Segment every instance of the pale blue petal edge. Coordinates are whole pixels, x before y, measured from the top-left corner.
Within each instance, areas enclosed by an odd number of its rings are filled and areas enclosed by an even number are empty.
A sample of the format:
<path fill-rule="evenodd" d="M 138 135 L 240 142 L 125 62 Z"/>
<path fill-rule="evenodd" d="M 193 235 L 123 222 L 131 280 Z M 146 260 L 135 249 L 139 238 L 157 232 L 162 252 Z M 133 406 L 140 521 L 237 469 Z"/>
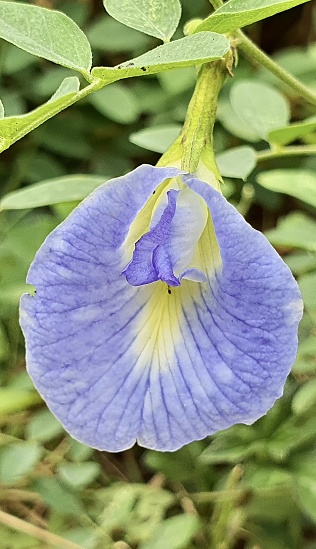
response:
<path fill-rule="evenodd" d="M 266 412 L 282 393 L 284 383 L 295 357 L 297 344 L 297 325 L 301 316 L 301 302 L 298 288 L 289 270 L 262 234 L 251 228 L 231 205 L 212 187 L 195 179 L 187 180 L 187 185 L 205 199 L 211 211 L 222 258 L 222 267 L 209 283 L 182 282 L 187 295 L 180 294 L 179 322 L 171 324 L 166 332 L 164 361 L 152 357 L 153 368 L 147 358 L 146 342 L 138 338 L 146 329 L 143 321 L 153 308 L 156 283 L 138 288 L 130 286 L 121 274 L 123 253 L 122 246 L 130 224 L 160 182 L 180 172 L 176 170 L 143 166 L 127 176 L 107 183 L 79 206 L 68 219 L 49 236 L 38 253 L 29 272 L 28 281 L 36 286 L 38 292 L 34 297 L 23 295 L 21 305 L 21 325 L 26 338 L 28 370 L 36 386 L 54 413 L 74 437 L 95 448 L 118 451 L 131 447 L 136 439 L 144 446 L 160 450 L 174 450 L 188 443 L 238 422 L 251 423 Z"/>

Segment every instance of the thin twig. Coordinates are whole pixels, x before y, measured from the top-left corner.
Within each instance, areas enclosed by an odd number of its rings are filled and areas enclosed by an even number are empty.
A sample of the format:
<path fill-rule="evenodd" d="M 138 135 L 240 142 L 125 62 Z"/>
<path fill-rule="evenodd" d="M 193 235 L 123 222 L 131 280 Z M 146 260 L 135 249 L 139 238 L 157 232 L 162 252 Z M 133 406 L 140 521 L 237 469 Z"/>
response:
<path fill-rule="evenodd" d="M 73 542 L 62 537 L 45 530 L 37 526 L 31 524 L 21 519 L 0 510 L 0 522 L 8 527 L 23 533 L 31 536 L 49 545 L 56 547 L 60 549 L 83 549 L 83 547 Z"/>
<path fill-rule="evenodd" d="M 282 148 L 272 149 L 263 150 L 256 153 L 257 161 L 261 161 L 284 157 L 293 156 L 300 156 L 311 155 L 316 154 L 316 145 L 301 145 L 296 146 L 291 146 Z"/>

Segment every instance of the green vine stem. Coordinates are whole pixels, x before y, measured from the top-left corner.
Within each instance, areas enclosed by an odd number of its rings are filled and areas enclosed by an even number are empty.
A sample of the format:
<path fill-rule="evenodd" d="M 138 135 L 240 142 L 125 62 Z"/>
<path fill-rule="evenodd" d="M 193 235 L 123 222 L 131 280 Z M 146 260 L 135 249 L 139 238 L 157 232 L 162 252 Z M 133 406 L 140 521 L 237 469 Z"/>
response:
<path fill-rule="evenodd" d="M 301 145 L 296 146 L 292 146 L 281 148 L 269 149 L 257 152 L 256 156 L 258 162 L 277 158 L 295 156 L 302 156 L 316 154 L 316 145 L 307 145 L 309 146 Z"/>
<path fill-rule="evenodd" d="M 289 73 L 274 61 L 252 42 L 240 29 L 234 32 L 237 39 L 237 44 L 239 48 L 250 61 L 259 64 L 267 69 L 295 91 L 307 102 L 315 106 L 316 106 L 316 94 L 301 82 Z"/>
<path fill-rule="evenodd" d="M 309 103 L 316 106 L 316 94 L 296 78 L 281 67 L 267 55 L 255 44 L 239 29 L 233 33 L 237 40 L 237 45 L 246 57 L 253 63 L 258 64 L 266 68 L 286 84 L 298 93 L 298 95 L 304 99 Z M 210 0 L 211 4 L 216 11 L 225 4 L 220 0 Z"/>

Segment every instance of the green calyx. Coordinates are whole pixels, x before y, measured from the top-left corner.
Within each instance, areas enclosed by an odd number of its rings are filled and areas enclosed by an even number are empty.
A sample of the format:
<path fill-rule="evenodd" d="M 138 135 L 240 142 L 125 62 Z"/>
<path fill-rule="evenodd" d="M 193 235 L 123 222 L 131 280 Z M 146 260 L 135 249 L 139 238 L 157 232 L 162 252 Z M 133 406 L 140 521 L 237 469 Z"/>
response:
<path fill-rule="evenodd" d="M 199 69 L 196 86 L 193 95 L 189 104 L 185 121 L 180 135 L 162 157 L 158 163 L 159 166 L 173 165 L 180 168 L 186 172 L 202 176 L 202 171 L 204 175 L 203 179 L 209 179 L 209 183 L 216 187 L 220 186 L 214 180 L 221 181 L 221 177 L 215 159 L 213 145 L 213 131 L 216 115 L 218 96 L 227 74 L 226 60 L 220 60 L 205 64 Z M 205 172 L 210 172 L 208 178 Z"/>

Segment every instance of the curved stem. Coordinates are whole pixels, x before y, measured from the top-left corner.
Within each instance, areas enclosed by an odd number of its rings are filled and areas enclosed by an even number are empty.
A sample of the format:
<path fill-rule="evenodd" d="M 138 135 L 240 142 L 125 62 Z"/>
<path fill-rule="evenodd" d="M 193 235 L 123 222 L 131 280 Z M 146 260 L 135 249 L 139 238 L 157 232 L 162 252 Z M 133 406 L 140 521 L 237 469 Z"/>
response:
<path fill-rule="evenodd" d="M 227 71 L 225 62 L 220 60 L 202 66 L 199 72 L 195 89 L 188 107 L 187 113 L 183 128 L 180 135 L 182 146 L 182 162 L 181 167 L 185 172 L 194 173 L 197 169 L 203 149 L 209 143 L 213 152 L 213 131 L 216 115 L 218 95 L 224 82 Z M 216 174 L 217 169 L 214 157 L 214 163 L 213 170 Z"/>
<path fill-rule="evenodd" d="M 298 93 L 299 95 L 309 103 L 316 106 L 316 94 L 292 75 L 280 66 L 267 55 L 247 37 L 245 35 L 241 30 L 238 30 L 234 32 L 238 40 L 238 47 L 250 61 L 254 62 L 263 66 Z"/>
<path fill-rule="evenodd" d="M 158 161 L 157 166 L 174 166 L 179 167 L 185 172 L 193 174 L 197 172 L 199 166 L 202 160 L 208 171 L 212 174 L 211 179 L 217 181 L 221 180 L 220 174 L 217 167 L 213 147 L 213 128 L 215 123 L 218 95 L 226 77 L 227 69 L 225 60 L 218 60 L 210 63 L 203 64 L 199 71 L 196 84 L 187 112 L 183 127 L 178 137 Z M 214 181 L 210 184 L 214 185 Z"/>
<path fill-rule="evenodd" d="M 281 148 L 277 149 L 270 149 L 257 152 L 256 156 L 258 162 L 272 159 L 277 158 L 292 156 L 303 156 L 307 155 L 316 154 L 316 145 L 311 145 L 307 146 L 301 145 L 302 146 L 294 146 Z"/>
<path fill-rule="evenodd" d="M 83 549 L 82 547 L 75 543 L 43 529 L 37 526 L 27 522 L 21 519 L 0 510 L 0 523 L 8 527 L 33 537 L 41 541 L 46 544 L 51 546 L 58 547 L 61 549 Z"/>
<path fill-rule="evenodd" d="M 309 103 L 316 106 L 316 94 L 296 78 L 281 67 L 267 55 L 254 43 L 239 29 L 234 32 L 234 34 L 238 40 L 238 46 L 239 48 L 249 60 L 266 68 L 300 95 L 304 99 Z M 223 0 L 209 0 L 215 11 L 224 5 Z"/>
<path fill-rule="evenodd" d="M 223 0 L 209 0 L 215 11 L 216 10 L 220 8 L 220 7 L 224 5 L 222 1 Z"/>

